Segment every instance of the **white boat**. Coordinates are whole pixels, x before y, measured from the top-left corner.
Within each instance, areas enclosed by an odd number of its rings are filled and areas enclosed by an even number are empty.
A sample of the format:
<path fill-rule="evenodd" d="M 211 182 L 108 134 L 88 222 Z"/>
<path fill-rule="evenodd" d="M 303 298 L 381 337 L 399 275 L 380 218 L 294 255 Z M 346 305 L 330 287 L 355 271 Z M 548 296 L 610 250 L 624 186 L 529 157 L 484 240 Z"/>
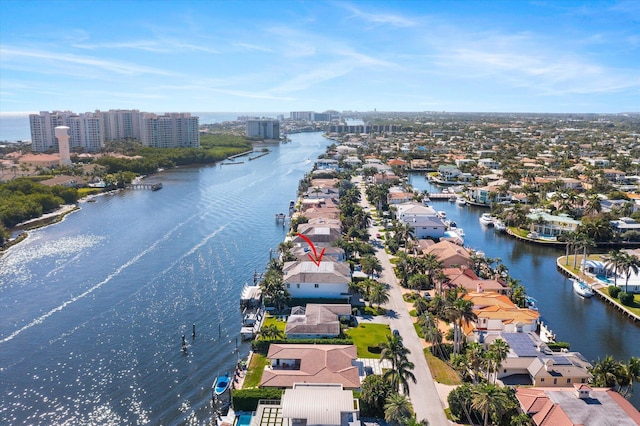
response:
<path fill-rule="evenodd" d="M 594 291 L 583 281 L 577 279 L 571 278 L 572 283 L 574 292 L 583 297 L 588 298 L 593 296 L 594 295 Z"/>
<path fill-rule="evenodd" d="M 501 220 L 497 219 L 493 221 L 494 229 L 497 232 L 506 232 L 506 226 Z"/>
<path fill-rule="evenodd" d="M 488 226 L 492 226 L 494 225 L 494 221 L 495 219 L 488 213 L 483 213 L 479 219 L 479 222 L 484 225 Z"/>
<path fill-rule="evenodd" d="M 465 234 L 463 228 L 460 228 L 453 226 L 449 228 L 451 229 L 450 230 L 456 233 L 458 236 L 463 237 L 464 237 Z"/>
<path fill-rule="evenodd" d="M 467 200 L 462 197 L 457 197 L 456 200 L 456 204 L 459 205 L 463 205 L 463 206 L 467 204 Z"/>
<path fill-rule="evenodd" d="M 536 304 L 537 300 L 532 297 L 528 296 L 525 297 L 525 298 L 527 305 L 528 308 L 532 310 L 538 310 L 538 308 Z"/>
<path fill-rule="evenodd" d="M 228 373 L 226 373 L 217 377 L 214 383 L 213 388 L 213 392 L 215 396 L 219 396 L 225 393 L 229 389 L 231 382 L 231 380 Z"/>
<path fill-rule="evenodd" d="M 447 215 L 445 211 L 439 211 L 435 214 L 440 218 L 445 218 Z"/>

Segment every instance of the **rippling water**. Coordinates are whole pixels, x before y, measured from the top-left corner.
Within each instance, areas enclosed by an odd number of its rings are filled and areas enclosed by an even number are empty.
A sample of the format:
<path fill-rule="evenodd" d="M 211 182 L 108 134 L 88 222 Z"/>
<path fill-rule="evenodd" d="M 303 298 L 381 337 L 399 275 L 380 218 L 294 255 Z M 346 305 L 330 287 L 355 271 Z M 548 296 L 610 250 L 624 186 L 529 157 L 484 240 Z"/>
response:
<path fill-rule="evenodd" d="M 271 154 L 241 165 L 175 169 L 148 179 L 164 183 L 162 191 L 126 191 L 97 198 L 95 203 L 82 203 L 82 209 L 67 216 L 64 222 L 31 232 L 29 238 L 0 257 L 0 307 L 3 317 L 0 326 L 0 373 L 3 398 L 0 410 L 0 424 L 204 424 L 210 417 L 211 384 L 217 373 L 233 369 L 238 358 L 247 356 L 249 344 L 239 342 L 240 315 L 238 301 L 243 283 L 251 281 L 255 270 L 262 271 L 269 257 L 269 249 L 276 247 L 284 237 L 283 227 L 275 225 L 274 214 L 287 211 L 290 198 L 294 198 L 299 180 L 312 166 L 312 161 L 330 144 L 319 133 L 291 134 L 292 144 L 269 147 Z M 187 335 L 188 355 L 181 352 L 181 335 Z M 196 325 L 196 339 L 191 339 L 192 323 Z"/>

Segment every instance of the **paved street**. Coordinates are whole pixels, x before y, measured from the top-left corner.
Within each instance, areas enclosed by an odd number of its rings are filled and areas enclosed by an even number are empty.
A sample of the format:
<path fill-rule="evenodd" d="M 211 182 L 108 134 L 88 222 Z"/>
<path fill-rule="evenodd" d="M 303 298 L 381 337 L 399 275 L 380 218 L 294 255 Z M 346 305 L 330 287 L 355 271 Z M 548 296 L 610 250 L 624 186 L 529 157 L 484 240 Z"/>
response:
<path fill-rule="evenodd" d="M 418 383 L 409 382 L 409 394 L 418 420 L 427 419 L 431 426 L 447 426 L 451 424 L 445 415 L 443 406 L 430 371 L 424 356 L 422 342 L 418 337 L 413 326 L 413 322 L 408 311 L 387 253 L 382 247 L 376 247 L 376 255 L 384 269 L 378 281 L 389 284 L 389 302 L 384 306 L 388 313 L 388 323 L 392 329 L 397 329 L 402 337 L 405 346 L 411 351 L 408 358 L 415 366 L 413 372 Z M 368 206 L 364 189 L 361 186 L 361 205 Z M 379 226 L 370 226 L 369 233 L 373 236 L 380 231 Z M 353 182 L 359 185 L 362 178 L 356 177 Z"/>

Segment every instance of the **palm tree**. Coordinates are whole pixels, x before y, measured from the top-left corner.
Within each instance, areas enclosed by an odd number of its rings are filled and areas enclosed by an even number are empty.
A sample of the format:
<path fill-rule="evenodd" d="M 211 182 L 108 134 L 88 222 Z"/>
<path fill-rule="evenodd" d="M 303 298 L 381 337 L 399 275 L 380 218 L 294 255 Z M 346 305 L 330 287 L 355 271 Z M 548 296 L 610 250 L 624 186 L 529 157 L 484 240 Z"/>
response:
<path fill-rule="evenodd" d="M 284 333 L 279 329 L 277 325 L 273 324 L 269 325 L 265 325 L 260 328 L 260 333 L 264 339 L 269 339 L 271 340 L 284 337 Z"/>
<path fill-rule="evenodd" d="M 584 212 L 585 215 L 590 215 L 595 214 L 600 212 L 602 208 L 600 197 L 596 194 L 595 194 L 588 197 L 585 205 Z"/>
<path fill-rule="evenodd" d="M 407 355 L 411 352 L 403 344 L 401 336 L 395 335 L 387 335 L 386 341 L 381 344 L 382 349 L 381 354 L 381 360 L 387 359 L 391 361 L 392 368 L 385 373 L 384 377 L 389 378 L 395 390 L 399 389 L 398 370 L 398 365 L 408 362 Z"/>
<path fill-rule="evenodd" d="M 640 358 L 636 357 L 631 357 L 627 364 L 622 364 L 624 375 L 625 373 L 627 385 L 623 393 L 624 397 L 633 393 L 634 382 L 640 383 Z"/>
<path fill-rule="evenodd" d="M 638 275 L 640 268 L 640 259 L 634 255 L 629 253 L 624 253 L 620 261 L 619 266 L 621 270 L 625 275 L 625 293 L 629 292 L 628 291 L 628 282 L 631 274 Z"/>
<path fill-rule="evenodd" d="M 501 389 L 494 385 L 489 384 L 475 386 L 472 391 L 472 408 L 482 413 L 484 426 L 489 425 L 489 416 L 492 414 L 499 418 L 506 410 L 510 403 L 510 402 L 506 394 Z"/>
<path fill-rule="evenodd" d="M 594 386 L 601 387 L 610 387 L 614 388 L 618 382 L 618 378 L 623 374 L 620 362 L 614 360 L 612 356 L 606 356 L 603 360 L 599 360 L 588 370 L 592 375 L 591 381 Z"/>
<path fill-rule="evenodd" d="M 361 258 L 360 262 L 362 267 L 362 271 L 371 277 L 372 277 L 374 273 L 381 273 L 383 269 L 380 260 L 376 256 L 372 255 L 366 255 Z"/>
<path fill-rule="evenodd" d="M 389 291 L 386 285 L 379 282 L 375 282 L 375 283 L 370 290 L 369 299 L 370 304 L 375 304 L 379 309 L 382 304 L 389 302 Z"/>
<path fill-rule="evenodd" d="M 396 377 L 399 386 L 402 390 L 404 395 L 409 395 L 409 380 L 413 381 L 414 385 L 417 381 L 415 375 L 411 372 L 415 367 L 413 363 L 408 360 L 406 356 L 398 360 L 396 367 Z"/>
<path fill-rule="evenodd" d="M 620 266 L 624 258 L 625 253 L 621 251 L 616 249 L 611 251 L 606 257 L 605 266 L 613 271 L 614 275 L 614 286 L 618 287 L 617 286 L 617 278 L 618 274 L 621 270 Z"/>
<path fill-rule="evenodd" d="M 449 303 L 445 308 L 446 315 L 454 323 L 454 353 L 459 354 L 461 351 L 462 343 L 462 327 L 463 321 L 472 321 L 477 319 L 477 315 L 472 311 L 473 305 L 471 301 L 463 299 L 457 299 L 451 303 Z"/>
<path fill-rule="evenodd" d="M 414 414 L 412 406 L 409 400 L 403 395 L 396 393 L 389 396 L 384 407 L 386 421 L 393 425 L 403 425 L 408 420 L 412 418 Z"/>
<path fill-rule="evenodd" d="M 503 361 L 506 359 L 509 352 L 509 346 L 507 342 L 499 338 L 493 342 L 489 345 L 488 350 L 488 354 L 490 354 L 490 359 L 493 364 L 492 369 L 494 373 L 493 383 L 495 384 L 497 377 L 497 373 Z"/>
<path fill-rule="evenodd" d="M 486 357 L 486 352 L 484 348 L 479 342 L 473 342 L 469 344 L 466 350 L 466 357 L 468 361 L 467 365 L 470 370 L 472 374 L 472 379 L 474 384 L 478 384 L 480 376 L 480 369 Z"/>

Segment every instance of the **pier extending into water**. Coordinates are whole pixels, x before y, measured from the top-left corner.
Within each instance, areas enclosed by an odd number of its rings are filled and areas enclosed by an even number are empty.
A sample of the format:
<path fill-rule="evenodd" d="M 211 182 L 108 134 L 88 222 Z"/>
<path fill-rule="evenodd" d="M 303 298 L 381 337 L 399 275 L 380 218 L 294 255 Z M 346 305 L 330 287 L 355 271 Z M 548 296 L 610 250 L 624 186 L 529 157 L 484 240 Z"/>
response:
<path fill-rule="evenodd" d="M 156 183 L 140 183 L 130 184 L 126 186 L 126 188 L 131 189 L 150 189 L 154 191 L 156 191 L 163 188 L 161 187 L 163 187 L 162 183 L 158 182 Z"/>
<path fill-rule="evenodd" d="M 605 302 L 610 306 L 616 309 L 616 310 L 630 319 L 635 323 L 640 324 L 640 316 L 632 312 L 623 305 L 612 299 L 608 294 L 608 286 L 600 283 L 597 279 L 587 275 L 579 276 L 565 268 L 561 261 L 565 260 L 565 256 L 561 256 L 556 260 L 557 268 L 563 275 L 576 279 L 584 281 L 594 292 L 599 299 Z"/>

